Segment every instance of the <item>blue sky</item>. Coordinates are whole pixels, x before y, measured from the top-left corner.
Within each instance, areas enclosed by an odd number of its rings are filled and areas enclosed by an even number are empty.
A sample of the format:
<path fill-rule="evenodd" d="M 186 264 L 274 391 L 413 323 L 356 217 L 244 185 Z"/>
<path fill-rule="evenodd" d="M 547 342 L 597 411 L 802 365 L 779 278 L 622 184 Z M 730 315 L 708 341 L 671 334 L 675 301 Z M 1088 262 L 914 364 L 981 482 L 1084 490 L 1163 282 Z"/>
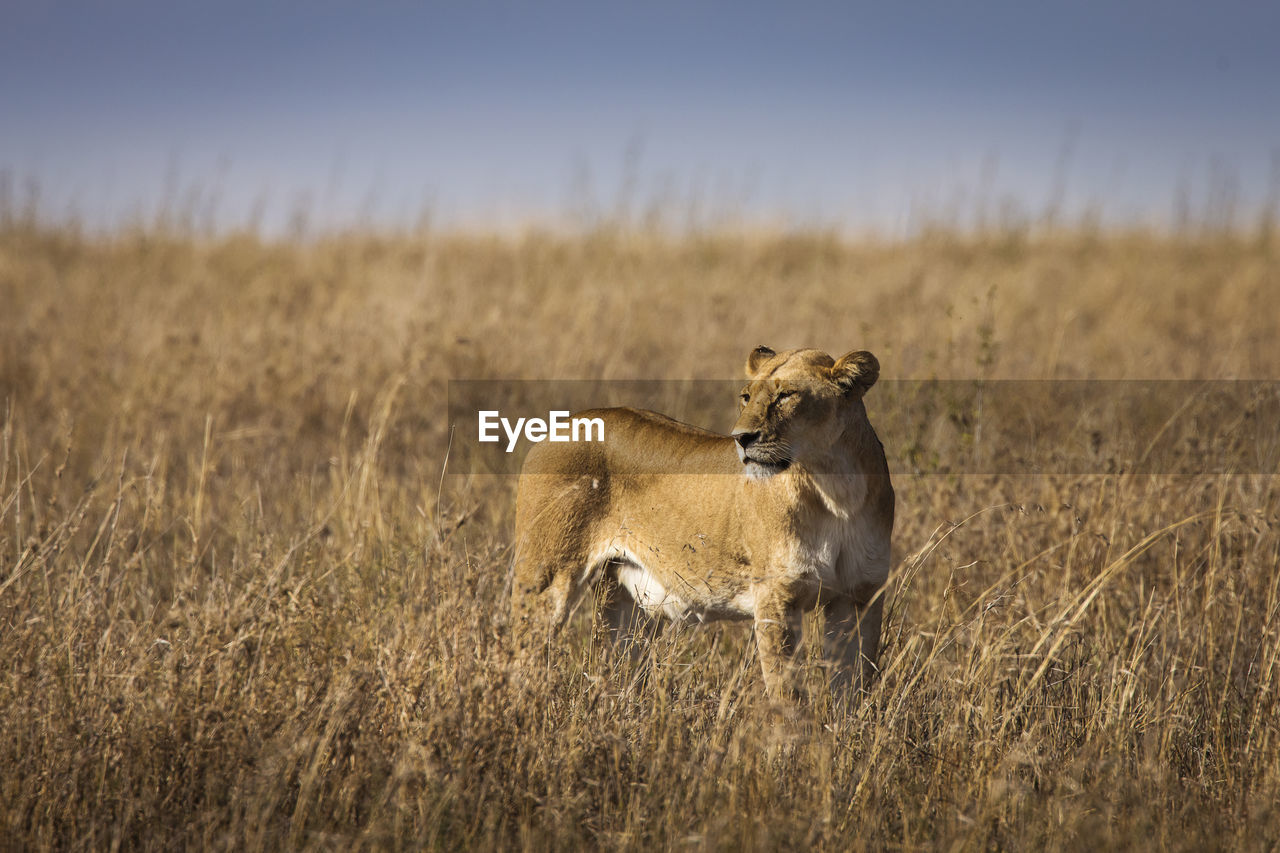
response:
<path fill-rule="evenodd" d="M 102 226 L 186 205 L 214 225 L 279 227 L 298 208 L 316 225 L 414 222 L 425 210 L 438 222 L 502 227 L 660 209 L 672 224 L 736 217 L 902 234 L 935 218 L 965 221 L 1010 207 L 1039 218 L 1058 199 L 1065 217 L 1093 209 L 1107 221 L 1171 222 L 1181 197 L 1195 218 L 1232 204 L 1243 218 L 1274 193 L 1280 145 L 1280 3 L 840 3 L 378 2 L 30 2 L 6 10 L 0 33 L 0 164 L 19 194 L 34 181 L 45 217 L 73 214 Z"/>

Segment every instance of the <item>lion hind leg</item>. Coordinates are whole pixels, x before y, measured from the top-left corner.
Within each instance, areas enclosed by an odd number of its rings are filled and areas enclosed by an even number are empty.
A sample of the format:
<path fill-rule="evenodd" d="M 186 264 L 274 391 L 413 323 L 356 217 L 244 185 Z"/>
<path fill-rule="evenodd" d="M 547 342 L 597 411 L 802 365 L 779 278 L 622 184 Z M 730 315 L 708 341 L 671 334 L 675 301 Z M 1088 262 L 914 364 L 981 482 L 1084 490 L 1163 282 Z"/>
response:
<path fill-rule="evenodd" d="M 599 575 L 600 561 L 590 554 L 594 513 L 584 495 L 582 477 L 535 475 L 521 481 L 521 491 L 517 498 L 515 553 L 511 599 L 513 621 L 517 632 L 523 634 L 533 633 L 544 639 L 553 635 L 567 622 L 583 593 Z"/>
<path fill-rule="evenodd" d="M 511 593 L 511 624 L 520 648 L 528 650 L 549 641 L 567 622 L 582 593 L 582 588 L 578 580 L 582 563 L 573 561 L 567 554 L 557 554 L 539 559 L 525 553 L 517 557 L 514 569 Z"/>

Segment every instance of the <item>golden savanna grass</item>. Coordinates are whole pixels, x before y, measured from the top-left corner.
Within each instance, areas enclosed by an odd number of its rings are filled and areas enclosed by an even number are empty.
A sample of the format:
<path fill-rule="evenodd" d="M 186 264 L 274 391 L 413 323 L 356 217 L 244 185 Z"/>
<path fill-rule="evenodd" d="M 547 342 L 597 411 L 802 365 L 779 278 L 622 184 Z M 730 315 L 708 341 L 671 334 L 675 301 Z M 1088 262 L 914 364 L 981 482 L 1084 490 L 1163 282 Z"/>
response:
<path fill-rule="evenodd" d="M 536 665 L 515 666 L 505 623 L 514 478 L 449 473 L 445 383 L 452 378 L 733 378 L 752 345 L 875 351 L 887 378 L 1275 378 L 1280 251 L 1269 239 L 1234 234 L 1174 238 L 1128 233 L 928 235 L 899 244 L 849 243 L 821 234 L 650 235 L 612 228 L 578 236 L 358 235 L 303 241 L 190 237 L 153 229 L 94 237 L 10 220 L 0 235 L 0 834 L 14 847 L 804 849 L 1268 849 L 1280 843 L 1280 491 L 1271 475 L 949 474 L 943 458 L 896 475 L 898 515 L 881 676 L 863 702 L 835 700 L 815 685 L 798 713 L 768 706 L 746 628 L 725 626 L 661 637 L 645 661 L 618 660 L 596 640 L 586 611 Z M 919 437 L 880 430 L 891 459 L 929 459 Z M 1164 430 L 1191 440 L 1213 427 L 1174 419 Z M 930 436 L 961 428 L 939 411 Z"/>

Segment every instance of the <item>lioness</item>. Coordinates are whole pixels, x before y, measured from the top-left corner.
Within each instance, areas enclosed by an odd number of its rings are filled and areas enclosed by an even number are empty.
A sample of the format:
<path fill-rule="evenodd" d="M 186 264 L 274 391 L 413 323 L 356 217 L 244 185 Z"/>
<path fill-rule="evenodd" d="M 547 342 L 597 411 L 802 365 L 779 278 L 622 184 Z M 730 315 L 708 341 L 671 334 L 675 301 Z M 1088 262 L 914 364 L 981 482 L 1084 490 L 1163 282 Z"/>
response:
<path fill-rule="evenodd" d="M 739 417 L 730 437 L 700 429 L 652 412 L 626 408 L 592 410 L 579 415 L 605 419 L 603 443 L 542 443 L 530 450 L 519 478 L 516 514 L 513 617 L 528 641 L 539 626 L 553 631 L 563 625 L 585 590 L 604 582 L 603 614 L 616 640 L 629 637 L 641 615 L 687 621 L 752 620 L 766 688 L 771 698 L 791 697 L 791 658 L 797 646 L 803 611 L 821 604 L 825 610 L 824 649 L 837 681 L 862 683 L 874 673 L 880 632 L 882 599 L 877 593 L 889 571 L 895 499 L 882 446 L 867 417 L 862 397 L 878 378 L 879 363 L 871 353 L 856 350 L 837 360 L 812 348 L 777 353 L 761 345 L 749 354 Z"/>

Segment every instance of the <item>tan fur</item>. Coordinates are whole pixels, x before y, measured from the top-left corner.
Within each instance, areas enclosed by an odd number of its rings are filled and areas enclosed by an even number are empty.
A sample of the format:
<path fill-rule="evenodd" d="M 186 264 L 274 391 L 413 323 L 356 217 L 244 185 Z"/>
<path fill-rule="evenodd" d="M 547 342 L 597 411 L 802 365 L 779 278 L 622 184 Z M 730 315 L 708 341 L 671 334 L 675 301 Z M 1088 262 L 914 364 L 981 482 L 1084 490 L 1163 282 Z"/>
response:
<path fill-rule="evenodd" d="M 527 641 L 541 627 L 553 631 L 563 625 L 586 590 L 601 582 L 609 585 L 601 605 L 617 639 L 626 638 L 646 616 L 687 621 L 752 620 L 767 690 L 777 698 L 792 694 L 790 659 L 798 642 L 802 611 L 822 605 L 826 616 L 824 647 L 838 681 L 865 680 L 873 673 L 880 633 L 881 597 L 876 594 L 888 575 L 895 500 L 883 449 L 866 415 L 862 397 L 878 377 L 879 364 L 869 352 L 853 352 L 836 361 L 815 349 L 774 352 L 759 346 L 749 355 L 740 416 L 731 437 L 702 430 L 652 412 L 622 408 L 579 413 L 606 421 L 603 443 L 541 443 L 531 449 L 520 475 L 516 517 L 513 614 Z"/>

